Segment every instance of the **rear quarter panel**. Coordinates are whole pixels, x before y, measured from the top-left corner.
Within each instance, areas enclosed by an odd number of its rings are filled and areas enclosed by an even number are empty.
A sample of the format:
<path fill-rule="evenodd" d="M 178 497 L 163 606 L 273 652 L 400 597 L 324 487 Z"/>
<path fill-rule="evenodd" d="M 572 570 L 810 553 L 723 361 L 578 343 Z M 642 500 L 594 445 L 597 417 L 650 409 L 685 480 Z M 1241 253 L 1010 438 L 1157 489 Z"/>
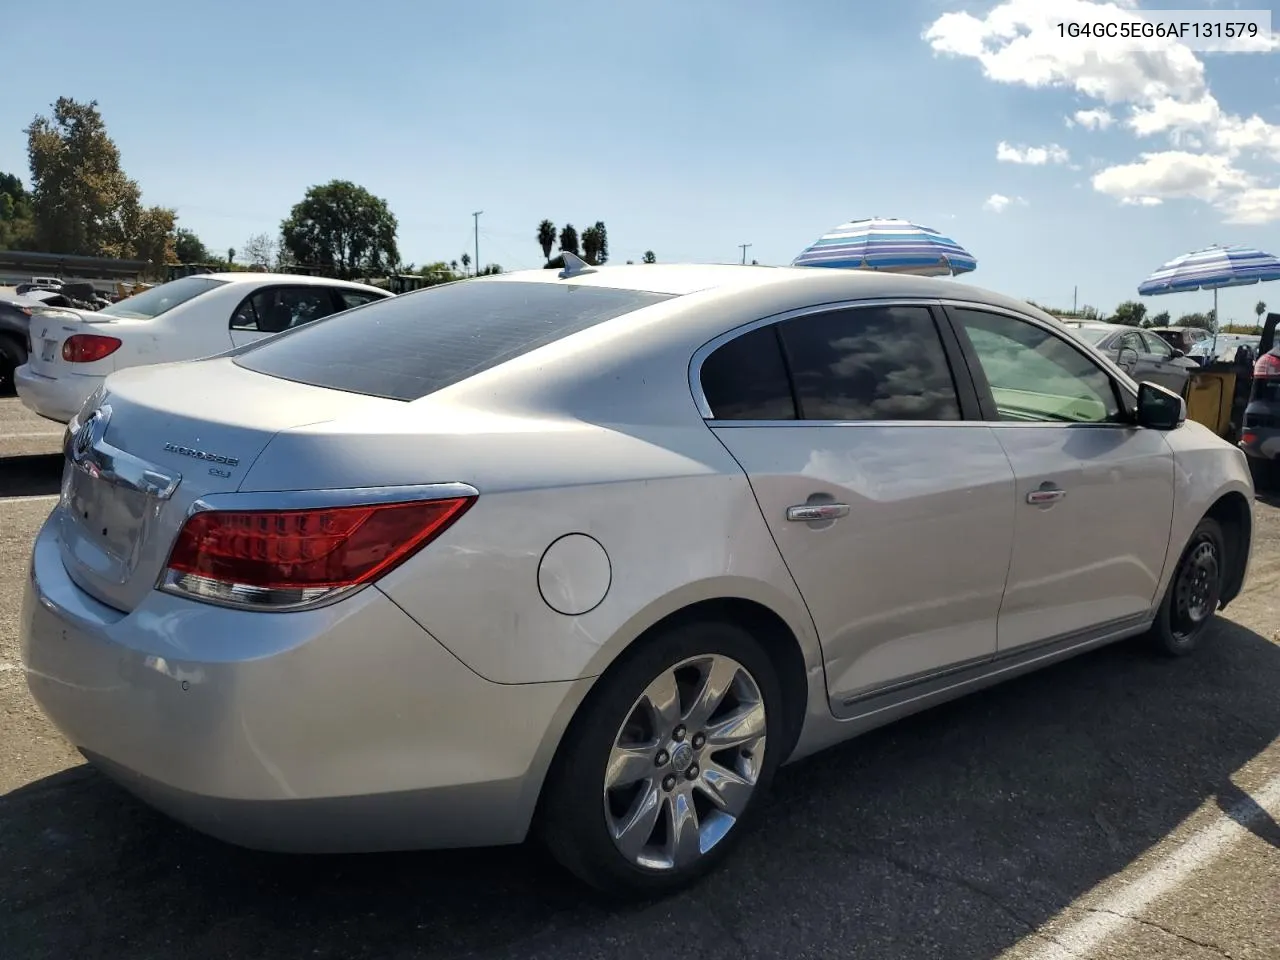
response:
<path fill-rule="evenodd" d="M 329 424 L 285 432 L 272 441 L 240 489 L 276 490 L 307 474 L 324 487 L 462 481 L 482 491 L 476 505 L 444 534 L 377 585 L 456 656 L 484 678 L 501 683 L 546 682 L 596 676 L 641 633 L 667 615 L 699 601 L 730 597 L 754 600 L 778 614 L 800 641 L 807 664 L 821 672 L 821 660 L 809 615 L 766 528 L 744 474 L 699 419 L 686 426 L 613 427 L 567 420 L 530 420 L 454 409 L 447 418 L 449 430 L 403 433 L 387 428 L 354 436 Z M 608 554 L 608 591 L 597 607 L 577 616 L 558 613 L 543 600 L 538 568 L 550 544 L 574 532 L 594 538 Z"/>

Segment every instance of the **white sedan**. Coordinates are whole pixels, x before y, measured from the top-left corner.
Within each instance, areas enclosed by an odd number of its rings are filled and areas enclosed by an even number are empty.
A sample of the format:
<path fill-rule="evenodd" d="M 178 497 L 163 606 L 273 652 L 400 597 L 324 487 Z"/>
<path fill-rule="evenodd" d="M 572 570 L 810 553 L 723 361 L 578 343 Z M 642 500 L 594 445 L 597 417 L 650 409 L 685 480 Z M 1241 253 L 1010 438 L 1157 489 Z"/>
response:
<path fill-rule="evenodd" d="M 231 272 L 188 276 L 166 283 L 95 312 L 68 308 L 44 308 L 31 317 L 28 361 L 15 372 L 15 387 L 23 403 L 37 414 L 65 424 L 111 372 L 129 367 L 207 357 L 390 295 L 387 291 L 365 284 L 299 275 Z"/>

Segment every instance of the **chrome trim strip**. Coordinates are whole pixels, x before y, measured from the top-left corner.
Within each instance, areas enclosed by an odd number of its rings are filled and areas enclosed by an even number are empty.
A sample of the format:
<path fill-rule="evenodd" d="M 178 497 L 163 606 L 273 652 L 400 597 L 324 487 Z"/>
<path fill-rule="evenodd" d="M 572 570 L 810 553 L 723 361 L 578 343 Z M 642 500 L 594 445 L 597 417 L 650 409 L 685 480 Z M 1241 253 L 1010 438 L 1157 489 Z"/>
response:
<path fill-rule="evenodd" d="M 196 500 L 188 510 L 188 515 L 207 510 L 244 511 L 306 509 L 447 499 L 461 497 L 479 497 L 479 491 L 469 484 L 457 482 L 444 483 L 350 488 L 332 488 L 309 490 L 249 492 L 231 492 L 206 495 Z"/>
<path fill-rule="evenodd" d="M 111 414 L 111 407 L 104 404 L 82 422 L 74 421 L 75 430 L 68 428 L 64 435 L 63 452 L 68 462 L 76 469 L 89 476 L 158 500 L 167 500 L 173 495 L 182 479 L 182 474 L 169 474 L 158 466 L 117 448 L 105 441 L 104 437 Z"/>

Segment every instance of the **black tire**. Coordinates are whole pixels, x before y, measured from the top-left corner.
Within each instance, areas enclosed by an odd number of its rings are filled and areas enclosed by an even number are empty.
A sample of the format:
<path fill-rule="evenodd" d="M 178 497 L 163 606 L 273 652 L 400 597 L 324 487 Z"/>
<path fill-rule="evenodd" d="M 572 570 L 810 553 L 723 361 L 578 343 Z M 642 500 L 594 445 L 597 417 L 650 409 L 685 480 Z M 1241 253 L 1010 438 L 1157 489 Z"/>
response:
<path fill-rule="evenodd" d="M 27 362 L 27 352 L 21 345 L 6 336 L 0 336 L 0 396 L 11 396 L 15 394 L 14 377 L 14 370 Z"/>
<path fill-rule="evenodd" d="M 692 622 L 671 628 L 643 643 L 615 663 L 591 692 L 569 729 L 545 784 L 539 819 L 539 837 L 563 866 L 594 888 L 613 898 L 628 899 L 662 896 L 688 886 L 720 864 L 738 842 L 759 809 L 785 748 L 785 709 L 781 688 L 768 654 L 753 636 L 735 624 L 721 622 Z M 623 725 L 633 720 L 647 688 L 678 665 L 712 655 L 736 661 L 753 682 L 764 709 L 764 761 L 754 768 L 756 779 L 743 808 L 721 837 L 689 864 L 659 868 L 642 865 L 624 855 L 614 841 L 605 806 L 617 797 L 606 793 L 606 768 L 616 741 L 624 734 Z M 651 790 L 659 798 L 661 823 L 648 838 L 671 836 L 665 829 L 666 813 L 675 809 L 676 795 L 665 788 L 669 780 L 707 804 L 709 795 L 696 776 L 688 783 L 670 771 L 683 759 L 661 748 L 678 742 L 653 731 L 657 751 L 670 758 L 671 766 L 660 766 L 656 760 L 653 778 L 637 788 L 637 797 Z M 752 764 L 751 751 L 740 754 L 733 750 L 716 754 L 714 760 Z M 724 825 L 724 817 L 713 809 L 699 823 Z M 716 768 L 705 752 L 699 754 L 709 775 Z M 695 676 L 699 666 L 682 668 L 682 676 Z M 690 748 L 698 741 L 693 731 L 686 731 Z M 682 685 L 682 706 L 689 700 Z M 730 703 L 730 710 L 747 709 Z M 698 771 L 696 760 L 687 770 Z"/>
<path fill-rule="evenodd" d="M 1176 657 L 1188 655 L 1197 648 L 1218 607 L 1225 573 L 1227 556 L 1222 529 L 1216 520 L 1206 517 L 1198 523 L 1180 557 L 1149 635 L 1150 642 L 1159 653 Z"/>

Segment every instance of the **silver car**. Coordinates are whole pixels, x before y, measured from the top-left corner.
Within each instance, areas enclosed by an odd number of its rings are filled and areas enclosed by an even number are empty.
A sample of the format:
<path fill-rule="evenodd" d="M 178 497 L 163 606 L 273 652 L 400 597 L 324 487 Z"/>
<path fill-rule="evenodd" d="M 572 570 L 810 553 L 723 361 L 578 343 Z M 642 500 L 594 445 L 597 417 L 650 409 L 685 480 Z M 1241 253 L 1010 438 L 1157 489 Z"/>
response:
<path fill-rule="evenodd" d="M 1180 397 L 1130 378 L 1033 306 L 948 281 L 816 268 L 648 265 L 575 267 L 463 281 L 369 304 L 218 358 L 113 373 L 68 427 L 62 498 L 36 539 L 20 629 L 30 690 L 52 721 L 102 771 L 178 820 L 239 845 L 285 851 L 361 851 L 515 843 L 536 835 L 581 879 L 619 894 L 665 893 L 722 861 L 783 764 L 915 711 L 1113 641 L 1143 633 L 1168 655 L 1192 651 L 1214 613 L 1240 593 L 1250 555 L 1253 489 L 1243 453 L 1186 418 Z"/>
<path fill-rule="evenodd" d="M 1152 332 L 1125 325 L 1096 322 L 1067 321 L 1066 325 L 1078 336 L 1105 354 L 1135 380 L 1153 382 L 1179 394 L 1184 394 L 1189 376 L 1201 367 L 1198 361 L 1171 347 L 1164 339 Z"/>

